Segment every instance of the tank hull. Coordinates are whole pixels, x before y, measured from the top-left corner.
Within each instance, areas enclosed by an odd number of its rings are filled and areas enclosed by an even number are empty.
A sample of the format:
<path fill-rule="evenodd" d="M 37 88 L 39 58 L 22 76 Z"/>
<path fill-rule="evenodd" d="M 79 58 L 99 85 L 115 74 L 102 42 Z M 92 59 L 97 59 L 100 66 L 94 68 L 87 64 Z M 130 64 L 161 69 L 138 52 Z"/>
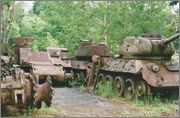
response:
<path fill-rule="evenodd" d="M 110 58 L 106 60 L 104 65 L 100 68 L 100 71 L 109 73 L 117 75 L 120 74 L 126 74 L 126 75 L 130 74 L 136 76 L 142 75 L 142 78 L 136 78 L 138 79 L 142 79 L 146 81 L 147 83 L 153 87 L 178 87 L 179 85 L 179 71 L 178 67 L 175 67 L 179 64 L 177 62 L 172 65 L 168 67 L 167 66 L 167 65 L 165 64 L 173 62 L 170 60 L 153 61 L 151 60 L 136 60 L 118 59 L 116 59 Z M 153 70 L 153 67 L 157 68 L 157 70 Z M 171 68 L 171 70 L 169 69 L 167 68 Z"/>

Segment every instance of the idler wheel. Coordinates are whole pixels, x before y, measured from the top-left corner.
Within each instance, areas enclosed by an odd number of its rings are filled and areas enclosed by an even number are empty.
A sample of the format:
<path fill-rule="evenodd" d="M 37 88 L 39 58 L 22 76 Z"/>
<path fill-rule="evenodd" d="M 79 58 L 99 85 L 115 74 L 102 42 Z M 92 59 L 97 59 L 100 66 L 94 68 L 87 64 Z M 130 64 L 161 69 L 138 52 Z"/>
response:
<path fill-rule="evenodd" d="M 94 86 L 94 90 L 98 89 L 97 90 L 100 88 L 96 85 L 99 84 L 97 85 L 102 85 L 104 83 L 103 80 L 104 79 L 105 79 L 104 73 L 103 75 L 102 73 L 98 75 L 97 80 Z"/>
<path fill-rule="evenodd" d="M 128 100 L 132 100 L 134 98 L 135 94 L 135 83 L 133 79 L 130 78 L 126 80 L 125 83 L 124 93 L 124 97 Z"/>
<path fill-rule="evenodd" d="M 152 95 L 151 91 L 151 87 L 147 84 L 146 85 L 146 92 L 147 96 L 151 96 Z"/>
<path fill-rule="evenodd" d="M 120 98 L 122 96 L 124 91 L 125 85 L 124 79 L 121 77 L 117 76 L 117 78 L 116 76 L 113 82 L 113 89 L 116 95 L 118 95 Z"/>
<path fill-rule="evenodd" d="M 138 81 L 136 84 L 136 93 L 137 97 L 139 97 L 143 96 L 146 92 L 146 86 L 144 82 L 142 81 Z"/>
<path fill-rule="evenodd" d="M 103 80 L 105 78 L 103 74 L 99 74 L 98 76 L 98 80 L 97 81 L 99 82 Z"/>

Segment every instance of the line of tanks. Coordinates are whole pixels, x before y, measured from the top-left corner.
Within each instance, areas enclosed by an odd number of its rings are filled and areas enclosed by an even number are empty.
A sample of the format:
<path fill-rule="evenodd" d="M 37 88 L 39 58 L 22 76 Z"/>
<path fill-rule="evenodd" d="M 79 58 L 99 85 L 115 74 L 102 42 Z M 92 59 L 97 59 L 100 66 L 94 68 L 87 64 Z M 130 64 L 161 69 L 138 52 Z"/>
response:
<path fill-rule="evenodd" d="M 97 44 L 91 41 L 87 40 L 82 40 L 80 48 L 76 52 L 75 57 L 71 58 L 69 57 L 67 48 L 47 48 L 45 52 L 35 52 L 31 50 L 31 45 L 33 40 L 30 38 L 16 38 L 16 48 L 17 62 L 19 66 L 14 68 L 15 78 L 13 74 L 1 77 L 2 79 L 1 89 L 2 91 L 1 100 L 1 104 L 17 104 L 21 103 L 27 105 L 33 105 L 38 108 L 41 108 L 42 100 L 49 106 L 50 106 L 53 94 L 52 84 L 55 84 L 61 82 L 67 84 L 67 85 L 74 80 L 82 78 L 85 80 L 85 83 L 91 92 L 99 88 L 98 87 L 97 84 L 101 84 L 108 87 L 108 81 L 111 81 L 114 92 L 119 96 L 124 96 L 126 99 L 131 100 L 136 96 L 151 95 L 152 91 L 162 90 L 164 91 L 176 89 L 179 87 L 179 62 L 172 59 L 172 55 L 176 52 L 175 51 L 172 41 L 179 38 L 179 33 L 167 39 L 165 39 L 158 35 L 154 35 L 146 34 L 138 37 L 128 37 L 124 40 L 120 49 L 120 52 L 117 56 L 113 57 L 111 55 L 107 45 L 103 43 Z M 1 63 L 6 60 L 1 57 Z"/>

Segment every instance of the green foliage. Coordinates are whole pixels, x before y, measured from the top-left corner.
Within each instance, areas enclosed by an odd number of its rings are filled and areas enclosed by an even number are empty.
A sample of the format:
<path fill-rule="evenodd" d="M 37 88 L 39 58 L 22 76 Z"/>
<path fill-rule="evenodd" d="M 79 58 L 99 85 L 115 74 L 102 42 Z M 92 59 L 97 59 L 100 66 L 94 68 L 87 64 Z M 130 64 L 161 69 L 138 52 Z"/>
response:
<path fill-rule="evenodd" d="M 83 85 L 81 85 L 80 88 L 81 93 L 86 92 L 88 91 L 87 87 Z"/>
<path fill-rule="evenodd" d="M 96 87 L 95 94 L 104 96 L 110 98 L 117 97 L 114 92 L 114 91 L 112 87 L 112 81 L 107 81 L 106 84 L 102 84 L 101 82 L 97 83 Z"/>
<path fill-rule="evenodd" d="M 106 42 L 105 37 L 107 38 L 107 42 L 112 54 L 117 54 L 119 51 L 119 46 L 125 37 L 130 36 L 137 36 L 143 33 L 156 33 L 164 35 L 166 37 L 168 37 L 175 33 L 178 28 L 179 20 L 178 14 L 172 14 L 171 11 L 172 6 L 169 6 L 169 2 L 159 1 L 160 2 L 148 1 L 144 2 L 140 1 L 112 1 L 114 2 L 106 1 L 48 1 L 44 2 L 40 1 L 35 1 L 32 10 L 28 14 L 24 14 L 24 10 L 23 5 L 21 2 L 15 6 L 16 10 L 15 15 L 17 19 L 12 28 L 12 32 L 11 39 L 19 36 L 22 37 L 34 37 L 33 49 L 41 51 L 50 46 L 57 47 L 68 47 L 68 48 L 72 57 L 74 55 L 75 51 L 80 45 L 80 40 L 84 39 L 88 39 L 94 41 L 98 43 L 102 42 Z M 179 49 L 179 44 L 176 40 L 175 45 L 176 49 Z M 24 18 L 21 20 L 22 16 Z"/>
<path fill-rule="evenodd" d="M 5 6 L 10 7 L 11 5 L 12 0 L 3 0 L 3 6 Z"/>
<path fill-rule="evenodd" d="M 118 53 L 119 49 L 119 42 L 122 42 L 123 39 L 129 35 L 133 36 L 137 36 L 143 33 L 151 32 L 155 33 L 159 33 L 167 36 L 166 22 L 171 20 L 171 15 L 170 10 L 168 6 L 168 3 L 164 2 L 104 2 L 61 2 L 63 1 L 55 2 L 42 2 L 38 1 L 34 3 L 33 10 L 34 14 L 38 16 L 46 22 L 49 26 L 47 30 L 43 32 L 49 32 L 52 37 L 57 41 L 60 47 L 69 47 L 70 53 L 73 54 L 78 47 L 81 39 L 89 39 L 99 43 L 104 41 L 104 32 L 106 31 L 108 35 L 108 44 L 113 54 Z M 37 43 L 35 47 L 40 47 L 37 49 L 43 49 L 46 45 L 41 46 Z M 106 22 L 104 21 L 104 17 L 106 17 Z"/>
<path fill-rule="evenodd" d="M 161 102 L 160 97 L 161 96 L 157 95 L 155 96 L 145 96 L 141 98 L 137 98 L 133 100 L 134 103 L 140 106 L 148 105 L 149 106 L 155 106 Z"/>
<path fill-rule="evenodd" d="M 38 116 L 45 117 L 49 117 L 52 116 L 50 117 L 55 116 L 60 112 L 53 108 L 44 107 L 46 108 L 36 109 L 33 110 L 31 115 L 37 117 Z"/>

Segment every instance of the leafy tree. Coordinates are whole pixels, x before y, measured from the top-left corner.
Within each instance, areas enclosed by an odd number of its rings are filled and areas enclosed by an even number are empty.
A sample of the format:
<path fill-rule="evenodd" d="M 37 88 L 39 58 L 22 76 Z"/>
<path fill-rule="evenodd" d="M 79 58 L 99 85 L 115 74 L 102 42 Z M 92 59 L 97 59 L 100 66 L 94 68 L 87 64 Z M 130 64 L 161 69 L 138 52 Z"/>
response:
<path fill-rule="evenodd" d="M 74 55 L 75 51 L 80 45 L 80 40 L 84 39 L 88 39 L 94 41 L 98 43 L 102 42 L 106 42 L 110 48 L 113 55 L 119 52 L 119 46 L 125 37 L 130 36 L 138 36 L 144 33 L 152 33 L 161 34 L 167 37 L 171 36 L 177 29 L 178 19 L 179 19 L 178 15 L 173 15 L 171 12 L 171 7 L 169 7 L 169 2 L 165 2 L 161 1 L 159 2 L 149 1 L 145 2 L 141 1 L 112 1 L 114 2 L 106 1 L 50 1 L 46 2 L 36 1 L 35 0 L 32 12 L 28 16 L 24 17 L 22 22 L 22 26 L 20 30 L 22 36 L 29 36 L 34 37 L 34 43 L 33 47 L 37 50 L 44 50 L 48 45 L 59 47 L 67 47 L 70 51 L 71 55 Z"/>
<path fill-rule="evenodd" d="M 9 55 L 10 55 L 10 50 L 12 54 L 14 53 L 14 42 L 15 44 L 14 38 L 19 37 L 20 37 L 20 32 L 19 34 L 20 27 L 20 23 L 22 18 L 24 14 L 24 3 L 22 2 L 15 3 L 17 2 L 10 0 L 3 0 L 2 3 L 3 10 L 2 17 L 2 39 L 3 49 L 5 49 L 8 54 Z M 10 49 L 7 47 L 9 44 Z"/>

